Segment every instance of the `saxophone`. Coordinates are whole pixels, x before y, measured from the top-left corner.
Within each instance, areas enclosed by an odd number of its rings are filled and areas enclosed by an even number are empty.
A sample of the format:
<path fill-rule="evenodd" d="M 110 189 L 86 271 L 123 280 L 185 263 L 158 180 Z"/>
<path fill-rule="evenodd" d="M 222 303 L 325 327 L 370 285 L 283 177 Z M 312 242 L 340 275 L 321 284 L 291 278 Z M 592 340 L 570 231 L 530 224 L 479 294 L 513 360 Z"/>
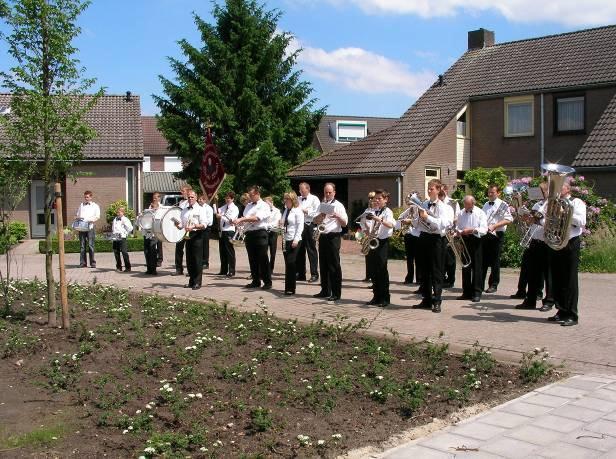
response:
<path fill-rule="evenodd" d="M 381 225 L 381 221 L 374 221 L 372 227 L 368 233 L 361 240 L 361 253 L 364 255 L 369 255 L 370 251 L 378 248 L 380 244 L 378 237 L 378 235 Z M 366 218 L 368 220 L 372 220 L 373 215 L 367 215 Z"/>

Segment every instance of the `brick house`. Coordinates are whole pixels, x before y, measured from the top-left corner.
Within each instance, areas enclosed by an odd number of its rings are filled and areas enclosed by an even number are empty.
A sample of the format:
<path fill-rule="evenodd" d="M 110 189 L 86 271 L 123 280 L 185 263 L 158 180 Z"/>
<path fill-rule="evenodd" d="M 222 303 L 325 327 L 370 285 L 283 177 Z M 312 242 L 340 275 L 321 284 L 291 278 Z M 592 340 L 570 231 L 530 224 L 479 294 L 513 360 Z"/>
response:
<path fill-rule="evenodd" d="M 94 194 L 94 201 L 101 206 L 101 219 L 98 224 L 99 228 L 106 225 L 104 213 L 109 204 L 120 199 L 125 199 L 138 213 L 142 207 L 142 183 L 143 141 L 140 114 L 140 98 L 127 92 L 127 95 L 108 95 L 102 96 L 86 118 L 86 122 L 97 131 L 98 136 L 87 144 L 83 150 L 84 160 L 73 169 L 77 176 L 76 183 L 71 179 L 65 180 L 62 186 L 65 199 L 63 205 L 63 217 L 66 226 L 70 226 L 77 208 L 82 201 L 84 190 L 91 190 Z M 35 238 L 44 237 L 44 203 L 47 198 L 42 180 L 33 180 L 25 199 L 19 204 L 14 215 L 15 220 L 26 222 L 28 226 L 30 237 Z M 10 94 L 0 94 L 0 107 L 10 107 Z M 0 131 L 0 142 L 3 135 Z"/>
<path fill-rule="evenodd" d="M 616 52 L 616 25 L 538 38 L 495 44 L 493 32 L 484 29 L 468 32 L 468 49 L 392 126 L 362 140 L 343 146 L 294 168 L 289 173 L 289 178 L 317 183 L 330 179 L 347 190 L 346 203 L 365 198 L 366 191 L 377 186 L 390 190 L 392 206 L 402 205 L 402 197 L 415 190 L 423 194 L 429 179 L 439 178 L 452 188 L 463 184 L 464 171 L 474 167 L 504 167 L 510 177 L 539 174 L 542 162 L 556 162 L 576 167 L 588 178 L 595 181 L 597 192 L 616 196 Z"/>

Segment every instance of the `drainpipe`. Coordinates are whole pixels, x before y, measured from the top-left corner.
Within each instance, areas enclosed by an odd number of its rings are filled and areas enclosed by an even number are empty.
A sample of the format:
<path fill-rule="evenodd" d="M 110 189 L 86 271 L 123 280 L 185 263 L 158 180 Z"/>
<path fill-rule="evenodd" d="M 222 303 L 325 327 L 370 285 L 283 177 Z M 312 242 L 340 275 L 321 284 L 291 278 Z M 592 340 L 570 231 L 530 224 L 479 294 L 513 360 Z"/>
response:
<path fill-rule="evenodd" d="M 540 98 L 541 122 L 540 127 L 540 165 L 545 163 L 544 158 L 544 103 L 544 93 L 540 93 Z"/>

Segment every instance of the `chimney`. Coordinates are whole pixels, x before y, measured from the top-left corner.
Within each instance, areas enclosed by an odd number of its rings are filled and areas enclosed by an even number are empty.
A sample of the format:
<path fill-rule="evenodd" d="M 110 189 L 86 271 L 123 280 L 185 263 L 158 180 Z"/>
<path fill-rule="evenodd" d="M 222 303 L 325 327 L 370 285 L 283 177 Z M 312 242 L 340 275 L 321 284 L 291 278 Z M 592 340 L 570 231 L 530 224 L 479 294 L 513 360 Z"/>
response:
<path fill-rule="evenodd" d="M 468 32 L 468 50 L 481 49 L 495 44 L 494 32 L 483 28 Z"/>
<path fill-rule="evenodd" d="M 131 91 L 126 91 L 126 101 L 129 102 L 132 100 L 132 95 Z"/>

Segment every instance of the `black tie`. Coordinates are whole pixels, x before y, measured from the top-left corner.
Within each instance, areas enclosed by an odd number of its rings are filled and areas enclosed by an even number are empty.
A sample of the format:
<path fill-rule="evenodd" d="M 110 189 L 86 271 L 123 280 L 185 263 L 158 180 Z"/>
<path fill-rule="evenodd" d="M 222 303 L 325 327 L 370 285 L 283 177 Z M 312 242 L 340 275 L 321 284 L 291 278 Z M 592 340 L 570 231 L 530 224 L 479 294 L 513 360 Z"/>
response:
<path fill-rule="evenodd" d="M 491 206 L 492 206 L 496 203 L 494 201 L 490 201 L 487 203 Z"/>
<path fill-rule="evenodd" d="M 432 207 L 436 205 L 436 203 L 434 202 L 430 202 L 429 205 L 429 207 Z"/>
<path fill-rule="evenodd" d="M 381 212 L 382 214 L 382 209 L 377 210 L 375 212 L 376 216 L 380 216 Z"/>
<path fill-rule="evenodd" d="M 301 200 L 304 201 L 308 198 L 305 197 L 301 197 Z"/>
<path fill-rule="evenodd" d="M 193 206 L 191 206 L 187 207 L 188 210 L 192 210 L 193 208 Z"/>
<path fill-rule="evenodd" d="M 121 221 L 121 217 L 116 217 L 116 221 Z"/>
<path fill-rule="evenodd" d="M 288 209 L 287 208 L 285 217 L 284 219 L 283 226 L 286 228 L 288 224 L 288 220 L 290 212 L 290 209 Z"/>
<path fill-rule="evenodd" d="M 466 210 L 464 211 L 468 214 L 472 214 L 472 210 Z"/>
<path fill-rule="evenodd" d="M 86 203 L 83 204 L 85 205 L 90 205 L 90 203 L 88 202 Z"/>

